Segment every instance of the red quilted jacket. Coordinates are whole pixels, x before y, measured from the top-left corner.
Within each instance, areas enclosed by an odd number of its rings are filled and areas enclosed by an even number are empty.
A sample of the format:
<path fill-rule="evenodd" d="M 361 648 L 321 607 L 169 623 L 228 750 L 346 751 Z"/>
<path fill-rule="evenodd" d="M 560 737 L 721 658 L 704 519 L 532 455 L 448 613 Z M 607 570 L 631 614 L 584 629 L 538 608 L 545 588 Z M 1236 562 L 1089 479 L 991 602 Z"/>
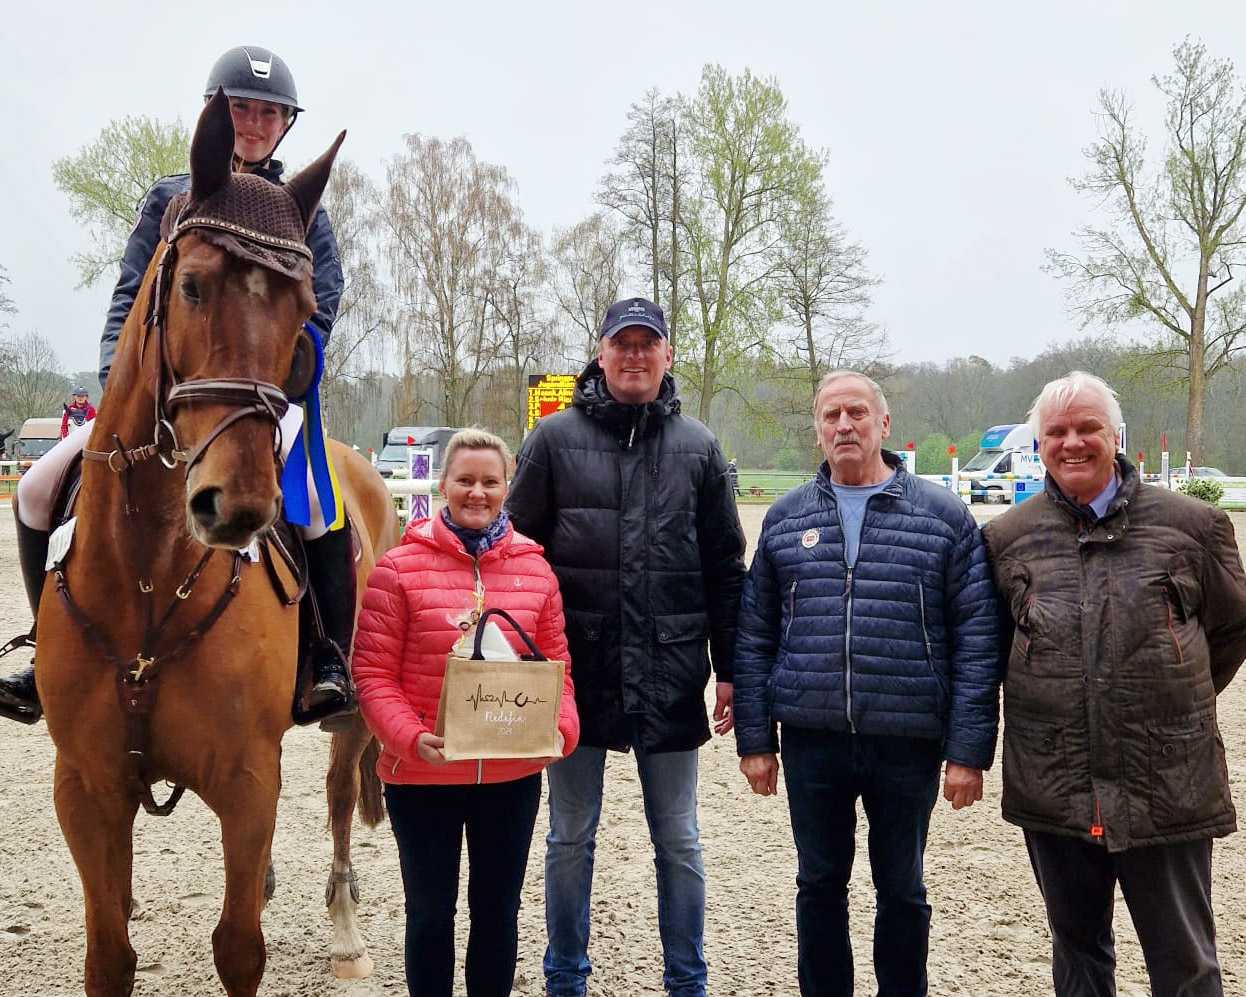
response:
<path fill-rule="evenodd" d="M 450 762 L 436 767 L 420 759 L 415 746 L 420 733 L 433 731 L 447 656 L 462 633 L 460 625 L 475 609 L 475 564 L 460 541 L 438 516 L 410 523 L 399 546 L 383 556 L 369 577 L 356 629 L 351 668 L 363 717 L 383 746 L 376 768 L 383 782 L 403 784 L 440 784 L 491 783 L 513 780 L 542 770 L 543 762 L 531 758 Z M 485 608 L 506 609 L 548 657 L 567 662 L 559 723 L 566 755 L 578 744 L 580 727 L 576 710 L 560 591 L 539 545 L 511 528 L 500 542 L 478 558 Z M 528 650 L 504 622 L 501 627 L 518 653 Z"/>

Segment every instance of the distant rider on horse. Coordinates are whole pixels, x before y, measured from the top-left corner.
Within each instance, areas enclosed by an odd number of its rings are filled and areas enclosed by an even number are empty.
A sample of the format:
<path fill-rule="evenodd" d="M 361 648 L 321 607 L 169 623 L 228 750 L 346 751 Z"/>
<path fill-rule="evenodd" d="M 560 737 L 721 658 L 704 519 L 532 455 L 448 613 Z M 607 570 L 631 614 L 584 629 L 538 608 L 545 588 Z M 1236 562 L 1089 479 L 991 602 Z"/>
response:
<path fill-rule="evenodd" d="M 296 723 L 308 724 L 356 708 L 347 665 L 355 611 L 355 566 L 349 529 L 327 525 L 312 488 L 311 525 L 300 526 L 307 557 L 310 590 L 300 606 L 299 690 L 311 685 L 305 697 L 296 692 L 293 716 Z M 204 87 L 205 102 L 220 86 L 229 98 L 235 134 L 234 168 L 281 184 L 283 166 L 271 156 L 300 113 L 294 80 L 285 62 L 268 49 L 241 45 L 229 50 L 214 63 Z M 18 546 L 25 586 L 35 620 L 44 587 L 54 495 L 66 468 L 84 447 L 89 436 L 89 420 L 36 462 L 21 480 L 15 503 Z M 147 191 L 124 253 L 101 341 L 100 382 L 105 384 L 119 336 L 159 242 L 161 221 L 170 199 L 190 186 L 189 174 L 161 178 Z M 305 239 L 313 254 L 313 281 L 317 310 L 311 321 L 322 342 L 327 344 L 344 284 L 337 243 L 324 206 L 319 207 Z M 0 715 L 31 724 L 41 716 L 33 664 L 0 679 Z M 303 408 L 292 404 L 280 425 L 283 459 L 301 432 Z M 301 681 L 308 670 L 311 682 Z"/>
<path fill-rule="evenodd" d="M 82 386 L 73 387 L 71 402 L 64 404 L 60 434 L 60 439 L 65 439 L 69 434 L 71 426 L 75 428 L 83 426 L 86 422 L 95 418 L 96 410 L 89 400 L 89 395 L 86 388 Z"/>

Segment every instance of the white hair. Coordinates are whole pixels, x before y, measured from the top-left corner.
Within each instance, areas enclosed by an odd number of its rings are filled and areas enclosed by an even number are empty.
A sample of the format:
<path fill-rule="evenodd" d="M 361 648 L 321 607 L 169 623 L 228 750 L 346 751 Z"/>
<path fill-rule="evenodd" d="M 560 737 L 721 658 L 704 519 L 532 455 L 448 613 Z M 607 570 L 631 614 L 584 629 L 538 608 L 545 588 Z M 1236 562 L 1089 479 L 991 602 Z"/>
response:
<path fill-rule="evenodd" d="M 1051 412 L 1065 409 L 1077 396 L 1089 395 L 1101 408 L 1106 417 L 1107 424 L 1114 434 L 1123 420 L 1123 415 L 1116 392 L 1100 377 L 1075 369 L 1065 376 L 1048 382 L 1036 398 L 1027 415 L 1027 422 L 1036 439 L 1041 437 L 1043 421 Z"/>

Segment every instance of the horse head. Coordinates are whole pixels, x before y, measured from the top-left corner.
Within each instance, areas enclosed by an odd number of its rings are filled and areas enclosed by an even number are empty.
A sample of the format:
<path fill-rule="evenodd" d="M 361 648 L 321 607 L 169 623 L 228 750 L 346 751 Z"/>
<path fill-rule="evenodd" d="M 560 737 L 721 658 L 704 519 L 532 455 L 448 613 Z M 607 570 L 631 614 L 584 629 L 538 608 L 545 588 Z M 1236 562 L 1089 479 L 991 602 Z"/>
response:
<path fill-rule="evenodd" d="M 345 131 L 324 154 L 283 187 L 251 174 L 232 172 L 234 132 L 227 99 L 219 89 L 201 113 L 191 148 L 191 187 L 171 201 L 161 224 L 166 251 L 156 273 L 147 323 L 158 343 L 156 399 L 158 444 L 186 464 L 186 518 L 192 535 L 205 546 L 243 547 L 280 516 L 279 447 L 276 426 L 291 401 L 314 389 L 318 350 L 303 324 L 315 313 L 311 252 L 304 242 Z"/>

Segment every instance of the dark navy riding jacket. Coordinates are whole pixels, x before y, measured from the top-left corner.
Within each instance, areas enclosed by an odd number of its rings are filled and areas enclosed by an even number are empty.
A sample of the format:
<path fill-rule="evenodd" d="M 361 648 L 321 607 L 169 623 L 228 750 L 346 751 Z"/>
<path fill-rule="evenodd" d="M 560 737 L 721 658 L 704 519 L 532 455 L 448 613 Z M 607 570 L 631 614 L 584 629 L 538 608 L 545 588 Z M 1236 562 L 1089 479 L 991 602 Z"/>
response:
<path fill-rule="evenodd" d="M 999 668 L 996 603 L 980 531 L 960 499 L 949 491 L 907 473 L 898 457 L 884 450 L 884 458 L 897 472 L 888 485 L 867 501 L 856 565 L 849 569 L 838 509 L 825 462 L 817 478 L 780 498 L 766 516 L 741 600 L 734 675 L 734 705 L 737 751 L 742 755 L 777 751 L 776 723 L 841 732 L 941 740 L 946 760 L 981 770 L 991 765 L 997 735 Z"/>
<path fill-rule="evenodd" d="M 137 219 L 126 246 L 120 265 L 120 275 L 114 290 L 100 344 L 100 384 L 104 385 L 110 370 L 121 329 L 130 311 L 160 239 L 161 222 L 167 205 L 174 196 L 190 187 L 190 174 L 179 174 L 158 179 L 148 191 L 139 207 Z M 318 308 L 312 319 L 324 343 L 328 342 L 344 286 L 344 281 L 338 248 L 331 223 L 322 205 L 317 211 L 307 236 L 307 244 L 313 254 L 313 287 Z M 256 174 L 280 185 L 283 168 L 279 161 L 273 160 Z"/>

